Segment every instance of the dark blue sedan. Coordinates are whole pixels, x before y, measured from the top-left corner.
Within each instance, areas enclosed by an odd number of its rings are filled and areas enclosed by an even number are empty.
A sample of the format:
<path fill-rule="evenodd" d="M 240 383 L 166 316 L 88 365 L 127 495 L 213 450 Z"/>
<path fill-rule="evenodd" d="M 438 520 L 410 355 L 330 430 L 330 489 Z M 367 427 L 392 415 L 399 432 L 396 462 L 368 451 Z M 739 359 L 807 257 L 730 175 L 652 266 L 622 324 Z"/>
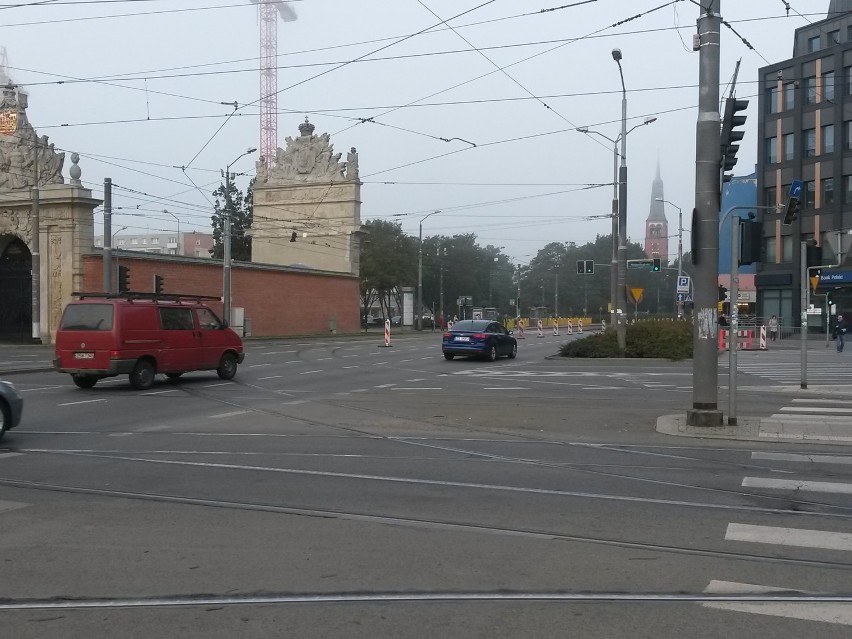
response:
<path fill-rule="evenodd" d="M 0 380 L 0 438 L 1 440 L 6 431 L 11 429 L 18 425 L 20 421 L 23 408 L 23 400 L 21 396 L 10 382 Z"/>
<path fill-rule="evenodd" d="M 496 360 L 498 356 L 505 355 L 514 360 L 517 354 L 517 341 L 511 332 L 499 323 L 489 320 L 462 320 L 454 324 L 443 336 L 442 349 L 444 356 L 447 360 L 452 360 L 456 355 L 485 357 L 491 361 Z"/>

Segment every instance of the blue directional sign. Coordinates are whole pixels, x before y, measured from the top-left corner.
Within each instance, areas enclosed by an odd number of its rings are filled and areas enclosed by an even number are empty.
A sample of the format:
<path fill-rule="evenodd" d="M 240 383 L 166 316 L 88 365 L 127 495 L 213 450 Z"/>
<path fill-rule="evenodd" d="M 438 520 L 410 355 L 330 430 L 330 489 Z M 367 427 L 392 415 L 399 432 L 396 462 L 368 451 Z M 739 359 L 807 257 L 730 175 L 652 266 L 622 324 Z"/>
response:
<path fill-rule="evenodd" d="M 829 271 L 823 270 L 819 275 L 819 283 L 836 284 L 841 284 L 852 283 L 852 271 Z"/>
<path fill-rule="evenodd" d="M 676 296 L 676 301 L 681 302 L 685 302 L 689 303 L 693 302 L 693 298 L 691 294 L 685 293 L 677 293 Z"/>
<path fill-rule="evenodd" d="M 801 199 L 801 197 L 803 186 L 803 182 L 800 180 L 792 180 L 790 188 L 790 197 L 797 198 Z"/>

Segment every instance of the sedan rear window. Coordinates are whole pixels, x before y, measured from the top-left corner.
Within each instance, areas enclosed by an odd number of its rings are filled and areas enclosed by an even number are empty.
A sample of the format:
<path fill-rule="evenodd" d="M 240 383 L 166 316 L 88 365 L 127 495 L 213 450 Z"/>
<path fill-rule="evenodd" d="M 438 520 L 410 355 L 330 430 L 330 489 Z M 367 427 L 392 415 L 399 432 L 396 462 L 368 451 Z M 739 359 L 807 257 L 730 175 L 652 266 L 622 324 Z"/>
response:
<path fill-rule="evenodd" d="M 453 325 L 452 331 L 484 331 L 490 322 L 486 320 L 461 320 Z"/>
<path fill-rule="evenodd" d="M 109 304 L 69 304 L 64 311 L 60 328 L 62 330 L 89 331 L 108 331 L 113 329 L 113 306 Z"/>

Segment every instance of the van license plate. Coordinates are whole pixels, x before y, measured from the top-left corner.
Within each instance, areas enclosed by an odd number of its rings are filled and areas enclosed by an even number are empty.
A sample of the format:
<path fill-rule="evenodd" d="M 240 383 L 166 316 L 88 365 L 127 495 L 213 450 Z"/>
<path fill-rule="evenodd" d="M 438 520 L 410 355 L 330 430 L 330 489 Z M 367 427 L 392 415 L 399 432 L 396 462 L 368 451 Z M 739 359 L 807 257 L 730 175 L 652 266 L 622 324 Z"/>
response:
<path fill-rule="evenodd" d="M 74 358 L 77 359 L 94 359 L 94 355 L 96 355 L 92 352 L 78 352 L 74 354 Z"/>

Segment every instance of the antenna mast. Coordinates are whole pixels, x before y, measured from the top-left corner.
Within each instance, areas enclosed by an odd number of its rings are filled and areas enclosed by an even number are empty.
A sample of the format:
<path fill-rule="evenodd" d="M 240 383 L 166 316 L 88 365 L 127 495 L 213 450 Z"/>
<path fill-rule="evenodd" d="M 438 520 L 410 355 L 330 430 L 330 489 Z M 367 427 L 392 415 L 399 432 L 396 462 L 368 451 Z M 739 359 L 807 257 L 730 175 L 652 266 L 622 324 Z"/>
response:
<path fill-rule="evenodd" d="M 276 3 L 267 1 L 259 3 L 258 8 L 260 24 L 260 101 L 261 105 L 260 124 L 260 155 L 270 167 L 275 161 L 277 146 L 277 29 L 279 13 Z"/>

